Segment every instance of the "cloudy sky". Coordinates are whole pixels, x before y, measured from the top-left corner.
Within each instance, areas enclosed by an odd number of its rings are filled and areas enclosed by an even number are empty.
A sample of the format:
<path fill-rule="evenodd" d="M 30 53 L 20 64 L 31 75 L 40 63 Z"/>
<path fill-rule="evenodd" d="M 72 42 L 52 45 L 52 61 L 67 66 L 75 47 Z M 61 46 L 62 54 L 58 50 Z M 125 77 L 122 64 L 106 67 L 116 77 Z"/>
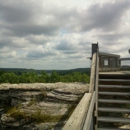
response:
<path fill-rule="evenodd" d="M 90 67 L 90 61 L 85 58 L 91 56 L 91 43 L 99 43 L 100 51 L 105 52 L 117 54 L 121 55 L 121 57 L 126 57 L 130 56 L 128 53 L 128 49 L 130 49 L 130 0 L 0 0 L 0 68 L 22 68 L 45 69 L 68 69 L 75 68 Z"/>

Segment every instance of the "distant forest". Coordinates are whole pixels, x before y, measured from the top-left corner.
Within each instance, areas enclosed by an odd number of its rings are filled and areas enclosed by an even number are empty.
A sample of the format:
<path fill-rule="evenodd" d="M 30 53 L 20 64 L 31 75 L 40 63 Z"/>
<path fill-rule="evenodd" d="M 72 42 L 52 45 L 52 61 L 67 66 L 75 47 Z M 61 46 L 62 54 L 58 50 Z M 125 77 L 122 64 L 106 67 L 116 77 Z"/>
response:
<path fill-rule="evenodd" d="M 89 83 L 90 75 L 90 68 L 80 68 L 68 70 L 37 70 L 31 69 L 7 68 L 0 68 L 0 83 L 47 83 L 64 82 L 82 82 Z"/>

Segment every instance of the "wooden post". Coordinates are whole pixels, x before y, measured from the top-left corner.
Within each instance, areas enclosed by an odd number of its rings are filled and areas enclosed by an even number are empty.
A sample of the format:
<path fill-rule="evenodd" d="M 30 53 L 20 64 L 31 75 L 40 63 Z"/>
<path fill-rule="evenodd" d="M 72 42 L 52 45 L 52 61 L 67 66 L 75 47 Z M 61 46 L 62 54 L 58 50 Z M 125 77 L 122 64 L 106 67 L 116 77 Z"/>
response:
<path fill-rule="evenodd" d="M 98 46 L 98 42 L 97 44 L 92 44 L 92 57 L 94 53 L 97 53 Z"/>
<path fill-rule="evenodd" d="M 92 93 L 93 92 L 95 88 L 94 87 L 95 78 L 96 74 L 95 76 L 96 72 L 96 63 L 97 53 L 98 47 L 98 43 L 96 44 L 92 44 L 92 62 L 91 71 L 90 84 L 89 93 Z"/>
<path fill-rule="evenodd" d="M 90 83 L 89 87 L 90 85 L 89 89 L 89 93 L 92 93 L 94 90 L 95 77 L 95 73 L 96 59 L 96 53 L 94 53 L 93 56 L 92 60 L 91 73 L 90 79 Z"/>

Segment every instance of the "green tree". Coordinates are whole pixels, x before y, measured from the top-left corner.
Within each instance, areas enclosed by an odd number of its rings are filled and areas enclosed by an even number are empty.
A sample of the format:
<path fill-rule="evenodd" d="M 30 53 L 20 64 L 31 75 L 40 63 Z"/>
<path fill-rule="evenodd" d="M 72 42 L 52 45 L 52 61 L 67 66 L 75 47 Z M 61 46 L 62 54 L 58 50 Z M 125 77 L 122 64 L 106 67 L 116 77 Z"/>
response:
<path fill-rule="evenodd" d="M 42 82 L 45 83 L 49 82 L 49 75 L 44 71 L 42 71 L 38 78 L 38 82 Z"/>
<path fill-rule="evenodd" d="M 19 77 L 15 74 L 12 72 L 10 73 L 4 73 L 1 77 L 2 84 L 3 83 L 19 83 Z"/>
<path fill-rule="evenodd" d="M 88 83 L 90 82 L 90 78 L 87 74 L 83 73 L 82 76 L 82 80 L 80 81 Z"/>
<path fill-rule="evenodd" d="M 60 82 L 60 75 L 55 71 L 53 71 L 50 77 L 50 82 L 55 83 L 56 82 Z"/>
<path fill-rule="evenodd" d="M 82 76 L 81 72 L 73 72 L 72 74 L 73 78 L 73 82 L 81 82 L 82 78 Z"/>
<path fill-rule="evenodd" d="M 72 74 L 66 74 L 64 77 L 64 82 L 73 82 L 73 78 Z"/>
<path fill-rule="evenodd" d="M 26 72 L 28 73 L 24 73 L 20 76 L 19 81 L 20 79 L 20 83 L 33 83 L 38 82 L 38 77 L 37 73 L 33 72 Z"/>

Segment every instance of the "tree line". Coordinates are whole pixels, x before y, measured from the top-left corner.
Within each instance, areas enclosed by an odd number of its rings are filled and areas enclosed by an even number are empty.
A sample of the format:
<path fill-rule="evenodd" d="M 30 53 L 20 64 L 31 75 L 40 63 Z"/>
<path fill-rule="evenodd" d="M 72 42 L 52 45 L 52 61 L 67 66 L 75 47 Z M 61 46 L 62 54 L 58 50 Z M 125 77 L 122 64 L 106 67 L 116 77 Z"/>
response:
<path fill-rule="evenodd" d="M 35 72 L 25 72 L 19 75 L 16 74 L 12 72 L 8 72 L 0 71 L 0 83 L 12 83 L 10 84 L 17 83 L 48 83 L 63 82 L 82 82 L 89 83 L 90 77 L 86 73 L 78 72 L 74 72 L 63 75 L 60 75 L 58 72 L 54 71 L 50 74 L 46 73 L 45 71 L 41 71 L 40 75 Z"/>

